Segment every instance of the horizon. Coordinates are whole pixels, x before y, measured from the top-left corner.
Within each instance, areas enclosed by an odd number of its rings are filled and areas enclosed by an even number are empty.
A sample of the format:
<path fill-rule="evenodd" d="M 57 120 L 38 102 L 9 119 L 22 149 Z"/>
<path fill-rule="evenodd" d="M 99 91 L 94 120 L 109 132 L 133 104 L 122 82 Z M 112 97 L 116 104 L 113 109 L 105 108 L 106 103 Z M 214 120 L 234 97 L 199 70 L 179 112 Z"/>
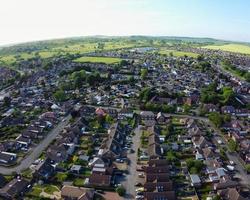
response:
<path fill-rule="evenodd" d="M 220 40 L 250 43 L 250 25 L 250 14 L 246 11 L 250 4 L 247 0 L 243 0 L 228 2 L 225 0 L 220 1 L 212 0 L 208 2 L 204 0 L 199 1 L 193 0 L 188 1 L 180 0 L 173 2 L 169 0 L 139 0 L 135 1 L 131 0 L 94 0 L 90 1 L 86 0 L 75 0 L 73 3 L 67 0 L 56 0 L 52 1 L 46 0 L 41 1 L 23 0 L 24 1 L 10 0 L 0 4 L 0 23 L 1 27 L 0 42 L 0 46 L 6 46 L 30 42 L 58 39 L 93 36 L 101 35 L 104 36 L 123 37 L 136 35 L 141 36 L 160 37 L 158 36 L 201 38 L 209 38 Z"/>
<path fill-rule="evenodd" d="M 57 38 L 49 38 L 38 40 L 26 41 L 13 43 L 5 44 L 0 44 L 0 47 L 7 47 L 25 44 L 32 43 L 43 42 L 47 42 L 57 40 L 63 40 L 81 38 L 98 38 L 96 39 L 103 37 L 112 38 L 116 38 L 122 37 L 120 38 L 131 37 L 136 37 L 159 38 L 163 37 L 170 38 L 180 38 L 199 39 L 209 39 L 224 42 L 229 42 L 242 44 L 249 45 L 250 43 L 250 42 L 246 41 L 228 40 L 217 38 L 208 37 L 190 36 L 183 36 L 165 35 L 125 35 L 84 35 L 82 36 L 73 36 Z"/>

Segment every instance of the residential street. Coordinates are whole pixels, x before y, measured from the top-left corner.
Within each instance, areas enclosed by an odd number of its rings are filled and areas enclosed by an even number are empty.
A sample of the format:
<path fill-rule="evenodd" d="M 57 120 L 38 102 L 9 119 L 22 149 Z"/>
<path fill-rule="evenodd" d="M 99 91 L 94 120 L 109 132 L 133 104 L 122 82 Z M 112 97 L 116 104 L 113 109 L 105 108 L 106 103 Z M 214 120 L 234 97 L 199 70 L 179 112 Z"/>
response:
<path fill-rule="evenodd" d="M 233 161 L 235 163 L 235 167 L 236 173 L 235 178 L 239 178 L 242 185 L 247 185 L 250 189 L 250 182 L 249 184 L 250 176 L 250 175 L 246 172 L 244 167 L 242 163 L 240 161 L 239 154 L 237 152 L 233 153 L 231 153 L 228 151 L 226 151 L 226 154 L 229 160 Z M 227 147 L 226 143 L 227 144 L 228 143 L 225 138 L 223 134 L 220 130 L 213 125 L 209 120 L 203 121 L 211 126 L 210 127 L 215 131 L 213 132 L 217 133 L 219 135 L 223 143 L 222 147 L 223 146 Z"/>
<path fill-rule="evenodd" d="M 0 174 L 9 175 L 15 172 L 19 173 L 24 170 L 28 168 L 40 155 L 49 145 L 58 135 L 64 128 L 68 123 L 71 117 L 69 114 L 67 117 L 66 117 L 49 133 L 48 134 L 37 146 L 33 148 L 31 153 L 24 158 L 19 164 L 14 167 L 5 167 L 1 166 L 0 169 Z"/>
<path fill-rule="evenodd" d="M 130 164 L 128 167 L 128 175 L 127 173 L 125 180 L 124 178 L 124 182 L 120 183 L 126 188 L 126 193 L 127 193 L 124 198 L 124 199 L 129 200 L 134 200 L 135 198 L 135 183 L 137 182 L 138 172 L 136 171 L 137 163 L 137 149 L 138 149 L 140 145 L 140 141 L 141 133 L 140 126 L 139 126 L 134 130 L 135 134 L 135 135 L 132 140 L 133 141 L 132 148 L 136 151 L 133 153 L 128 153 L 128 159 L 130 160 Z"/>

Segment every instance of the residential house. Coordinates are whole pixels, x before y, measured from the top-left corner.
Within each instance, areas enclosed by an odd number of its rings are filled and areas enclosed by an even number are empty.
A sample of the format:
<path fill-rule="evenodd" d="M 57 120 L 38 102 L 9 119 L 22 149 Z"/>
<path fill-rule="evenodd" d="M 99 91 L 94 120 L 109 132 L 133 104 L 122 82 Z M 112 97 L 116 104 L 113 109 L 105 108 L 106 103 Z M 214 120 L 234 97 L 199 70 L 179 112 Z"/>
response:
<path fill-rule="evenodd" d="M 151 111 L 142 111 L 140 114 L 141 121 L 142 120 L 155 120 L 155 114 Z"/>
<path fill-rule="evenodd" d="M 125 143 L 126 136 L 122 127 L 120 123 L 116 123 L 112 125 L 108 131 L 108 138 L 105 139 L 102 144 L 98 153 L 98 157 L 99 156 L 105 159 L 112 160 L 113 160 L 121 156 L 122 156 L 123 151 L 123 147 Z"/>
<path fill-rule="evenodd" d="M 127 108 L 124 108 L 120 110 L 118 114 L 118 119 L 133 118 L 134 116 L 134 115 L 133 111 Z"/>
<path fill-rule="evenodd" d="M 4 165 L 14 164 L 16 162 L 17 156 L 16 154 L 7 152 L 0 152 L 0 164 L 6 164 Z"/>
<path fill-rule="evenodd" d="M 200 177 L 196 174 L 190 174 L 191 184 L 192 186 L 196 187 L 200 187 L 201 185 L 201 181 Z"/>
<path fill-rule="evenodd" d="M 30 182 L 28 180 L 24 179 L 22 179 L 16 178 L 11 181 L 2 188 L 0 190 L 0 197 L 11 200 L 15 199 L 17 197 L 23 196 L 25 192 L 27 192 L 30 187 Z"/>
<path fill-rule="evenodd" d="M 93 200 L 94 196 L 94 190 L 89 188 L 77 187 L 65 185 L 65 186 L 62 187 L 61 191 L 61 195 L 62 199 L 67 200 Z"/>
<path fill-rule="evenodd" d="M 217 193 L 221 198 L 223 200 L 247 200 L 247 199 L 241 196 L 239 192 L 238 192 L 236 188 L 227 188 L 229 189 L 218 190 Z"/>
<path fill-rule="evenodd" d="M 47 180 L 52 177 L 55 171 L 55 167 L 52 165 L 51 164 L 49 159 L 46 159 L 46 160 L 38 164 L 35 168 L 34 177 L 36 177 L 38 179 Z"/>

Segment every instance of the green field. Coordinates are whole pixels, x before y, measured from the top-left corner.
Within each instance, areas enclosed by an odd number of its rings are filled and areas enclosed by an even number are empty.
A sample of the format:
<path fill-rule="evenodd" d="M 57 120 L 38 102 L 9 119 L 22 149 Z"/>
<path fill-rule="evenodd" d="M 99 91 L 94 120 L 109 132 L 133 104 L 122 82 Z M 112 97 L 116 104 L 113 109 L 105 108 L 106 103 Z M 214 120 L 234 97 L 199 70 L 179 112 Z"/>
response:
<path fill-rule="evenodd" d="M 78 62 L 83 62 L 98 63 L 113 64 L 118 63 L 122 60 L 118 58 L 104 57 L 81 57 L 73 61 Z"/>
<path fill-rule="evenodd" d="M 57 47 L 53 47 L 48 50 L 44 50 L 40 51 L 37 52 L 40 57 L 44 59 L 53 57 L 53 56 L 69 54 L 75 54 L 80 53 L 80 54 L 93 52 L 100 49 L 97 48 L 97 46 L 98 42 L 80 42 L 79 44 L 61 45 Z M 0 63 L 6 64 L 7 65 L 11 65 L 21 59 L 25 60 L 36 57 L 36 53 L 35 51 L 30 53 L 24 53 L 26 52 L 21 53 L 5 55 L 0 56 Z M 121 41 L 119 42 L 103 42 L 104 46 L 103 45 L 103 50 L 111 50 L 127 48 L 131 48 L 135 46 L 135 44 L 128 42 Z M 103 60 L 103 61 L 98 59 L 97 61 L 90 59 L 89 63 L 90 62 L 103 62 L 109 64 L 118 62 L 121 60 L 109 59 L 111 58 Z"/>
<path fill-rule="evenodd" d="M 168 55 L 172 52 L 174 57 L 184 57 L 185 55 L 189 57 L 198 58 L 196 57 L 200 54 L 193 53 L 191 52 L 187 52 L 172 50 L 167 50 L 163 49 L 158 52 L 163 55 Z"/>
<path fill-rule="evenodd" d="M 250 46 L 239 44 L 228 44 L 224 45 L 212 45 L 202 47 L 205 48 L 215 50 L 219 50 L 233 52 L 235 53 L 250 54 Z"/>

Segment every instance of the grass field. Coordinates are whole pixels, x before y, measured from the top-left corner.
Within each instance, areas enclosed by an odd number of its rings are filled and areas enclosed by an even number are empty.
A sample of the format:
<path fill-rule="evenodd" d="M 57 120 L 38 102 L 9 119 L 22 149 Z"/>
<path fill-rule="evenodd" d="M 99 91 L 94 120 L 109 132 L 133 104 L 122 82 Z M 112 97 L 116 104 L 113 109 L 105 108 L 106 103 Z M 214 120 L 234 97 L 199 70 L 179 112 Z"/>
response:
<path fill-rule="evenodd" d="M 118 58 L 104 57 L 81 57 L 73 61 L 78 62 L 83 62 L 98 63 L 113 64 L 118 63 L 122 60 Z"/>
<path fill-rule="evenodd" d="M 158 52 L 163 55 L 168 55 L 172 52 L 174 57 L 181 57 L 185 56 L 185 55 L 190 57 L 197 58 L 198 55 L 200 55 L 195 53 L 189 52 L 178 51 L 172 50 L 167 50 L 163 49 Z"/>
<path fill-rule="evenodd" d="M 225 45 L 211 45 L 203 47 L 204 48 L 215 50 L 219 50 L 233 52 L 235 53 L 250 54 L 250 46 L 239 44 L 227 44 Z"/>
<path fill-rule="evenodd" d="M 58 55 L 72 54 L 81 53 L 79 54 L 93 52 L 100 49 L 97 49 L 97 43 L 92 43 L 85 42 L 81 43 L 72 45 L 64 45 L 57 47 L 52 48 L 48 50 L 39 51 L 38 54 L 39 54 L 41 58 L 49 58 Z M 29 53 L 19 53 L 15 55 L 8 55 L 0 56 L 0 63 L 3 63 L 7 65 L 10 65 L 17 61 L 19 60 L 17 59 L 22 59 L 26 60 L 30 58 L 32 58 L 36 56 L 36 52 L 33 52 Z M 135 46 L 135 44 L 124 42 L 105 42 L 104 45 L 103 50 L 111 50 L 127 48 L 131 48 Z M 91 59 L 87 62 L 101 62 L 109 64 L 118 62 L 121 60 L 118 60 L 109 58 L 104 60 L 97 59 L 96 61 L 92 59 Z M 84 61 L 82 62 L 86 62 L 88 61 Z"/>

